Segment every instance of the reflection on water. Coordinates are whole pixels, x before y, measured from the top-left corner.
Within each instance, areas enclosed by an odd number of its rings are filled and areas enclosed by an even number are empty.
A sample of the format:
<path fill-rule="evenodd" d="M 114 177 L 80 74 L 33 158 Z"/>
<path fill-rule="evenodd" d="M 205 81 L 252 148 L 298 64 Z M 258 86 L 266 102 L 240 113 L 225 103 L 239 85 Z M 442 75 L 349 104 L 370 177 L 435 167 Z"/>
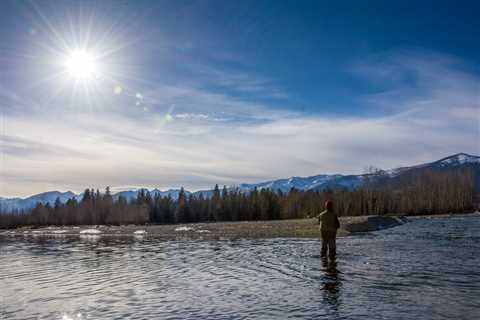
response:
<path fill-rule="evenodd" d="M 322 258 L 321 261 L 324 274 L 322 281 L 322 286 L 324 298 L 325 303 L 330 304 L 333 310 L 337 310 L 340 303 L 341 283 L 341 278 L 337 269 L 337 263 L 336 259 L 332 261 L 326 258 Z"/>
<path fill-rule="evenodd" d="M 319 254 L 320 246 L 318 240 L 271 239 L 266 240 L 204 241 L 163 241 L 149 235 L 114 237 L 87 235 L 72 238 L 63 236 L 52 237 L 0 236 L 0 319 L 110 319 L 114 318 L 137 319 L 275 319 L 296 318 L 319 319 L 412 319 L 480 319 L 480 304 L 476 297 L 480 296 L 480 217 L 458 217 L 449 219 L 421 220 L 389 230 L 338 239 L 338 255 L 335 261 L 322 260 Z"/>

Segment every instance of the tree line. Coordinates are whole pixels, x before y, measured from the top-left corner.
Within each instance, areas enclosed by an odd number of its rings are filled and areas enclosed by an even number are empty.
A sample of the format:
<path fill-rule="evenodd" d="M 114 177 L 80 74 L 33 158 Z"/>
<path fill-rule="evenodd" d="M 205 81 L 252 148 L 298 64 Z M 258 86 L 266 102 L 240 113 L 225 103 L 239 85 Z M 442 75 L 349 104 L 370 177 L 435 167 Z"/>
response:
<path fill-rule="evenodd" d="M 81 200 L 70 199 L 64 204 L 58 198 L 53 205 L 38 203 L 33 209 L 23 212 L 0 212 L 0 227 L 15 227 L 25 225 L 64 225 L 135 224 L 158 223 L 163 224 L 226 221 L 294 219 L 314 217 L 320 213 L 326 200 L 332 200 L 337 214 L 341 216 L 399 214 L 434 214 L 450 212 L 465 212 L 474 209 L 477 193 L 475 189 L 475 172 L 469 168 L 460 170 L 423 170 L 411 175 L 403 175 L 395 179 L 385 179 L 381 172 L 367 175 L 367 180 L 363 186 L 352 190 L 340 187 L 321 190 L 311 190 L 303 191 L 292 189 L 288 192 L 275 191 L 268 189 L 254 190 L 247 193 L 237 189 L 228 189 L 224 186 L 221 191 L 217 184 L 209 197 L 188 195 L 182 187 L 177 200 L 167 196 L 153 195 L 145 190 L 140 190 L 135 198 L 129 201 L 121 196 L 115 200 L 108 187 L 103 193 L 90 189 L 86 189 Z"/>

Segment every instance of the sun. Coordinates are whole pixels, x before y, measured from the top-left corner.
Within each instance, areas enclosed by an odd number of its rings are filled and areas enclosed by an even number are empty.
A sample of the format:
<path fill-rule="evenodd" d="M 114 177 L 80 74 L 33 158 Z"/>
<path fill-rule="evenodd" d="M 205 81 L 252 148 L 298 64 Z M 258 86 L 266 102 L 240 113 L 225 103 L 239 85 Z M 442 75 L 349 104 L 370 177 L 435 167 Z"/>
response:
<path fill-rule="evenodd" d="M 78 50 L 70 52 L 66 57 L 64 63 L 64 67 L 66 68 L 66 72 L 73 78 L 77 80 L 87 81 L 95 79 L 99 77 L 100 75 L 99 67 L 95 55 L 91 52 L 84 50 Z"/>

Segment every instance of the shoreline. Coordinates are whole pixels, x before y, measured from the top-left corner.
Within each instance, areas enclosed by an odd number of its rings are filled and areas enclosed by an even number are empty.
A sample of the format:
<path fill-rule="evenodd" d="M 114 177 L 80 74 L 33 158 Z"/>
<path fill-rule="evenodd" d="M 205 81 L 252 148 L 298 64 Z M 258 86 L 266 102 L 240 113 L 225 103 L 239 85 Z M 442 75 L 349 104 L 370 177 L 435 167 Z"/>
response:
<path fill-rule="evenodd" d="M 318 222 L 315 218 L 305 219 L 258 221 L 223 222 L 190 223 L 186 224 L 154 225 L 92 226 L 53 226 L 37 228 L 23 227 L 11 230 L 0 230 L 0 236 L 19 237 L 82 237 L 88 238 L 111 237 L 127 237 L 144 238 L 151 237 L 169 240 L 181 239 L 202 240 L 223 240 L 246 239 L 277 238 L 319 238 Z M 338 231 L 338 236 L 342 237 L 354 234 L 381 230 L 401 225 L 418 219 L 447 218 L 453 216 L 480 216 L 479 212 L 463 214 L 451 214 L 416 216 L 391 215 L 381 216 L 363 216 L 339 217 L 341 227 Z"/>

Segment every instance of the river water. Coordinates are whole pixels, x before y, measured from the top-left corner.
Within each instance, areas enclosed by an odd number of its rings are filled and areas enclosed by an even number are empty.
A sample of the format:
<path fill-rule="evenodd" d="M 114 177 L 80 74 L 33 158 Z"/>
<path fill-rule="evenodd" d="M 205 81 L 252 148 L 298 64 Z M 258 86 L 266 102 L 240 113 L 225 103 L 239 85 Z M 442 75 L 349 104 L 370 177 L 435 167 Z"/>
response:
<path fill-rule="evenodd" d="M 79 238 L 57 237 L 53 238 L 0 236 L 0 319 L 480 319 L 480 215 L 430 219 L 420 219 L 395 228 L 337 239 L 338 255 L 335 263 L 322 262 L 319 256 L 319 240 L 286 239 L 218 241 L 196 241 L 186 240 L 166 241 L 148 237 L 85 237 Z"/>

